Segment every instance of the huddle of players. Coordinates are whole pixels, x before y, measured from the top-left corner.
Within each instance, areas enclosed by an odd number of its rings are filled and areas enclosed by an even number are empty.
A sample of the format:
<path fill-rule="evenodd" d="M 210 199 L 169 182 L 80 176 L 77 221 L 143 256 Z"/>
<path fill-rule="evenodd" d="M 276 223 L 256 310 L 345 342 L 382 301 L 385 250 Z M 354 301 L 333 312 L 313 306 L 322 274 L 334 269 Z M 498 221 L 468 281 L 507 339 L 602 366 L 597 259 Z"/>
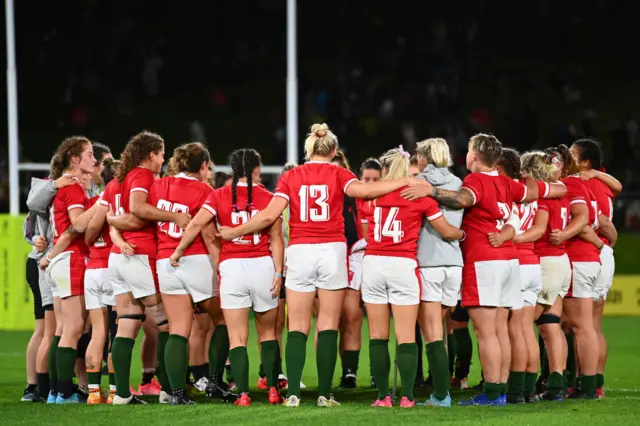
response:
<path fill-rule="evenodd" d="M 594 396 L 597 368 L 591 355 L 600 351 L 592 317 L 603 242 L 593 231 L 597 230 L 611 245 L 616 238 L 596 222 L 604 215 L 587 187 L 588 182 L 616 182 L 607 175 L 596 173 L 585 183 L 575 175 L 577 165 L 567 150 L 524 154 L 522 173 L 509 167 L 508 153 L 494 136 L 479 134 L 470 139 L 466 167 L 472 172 L 458 188 L 444 189 L 422 178 L 409 177 L 409 154 L 398 147 L 380 157 L 381 180 L 362 183 L 348 170 L 331 164 L 338 150 L 337 137 L 324 125 L 316 124 L 305 141 L 306 163 L 283 173 L 273 195 L 259 185 L 260 157 L 253 149 L 239 149 L 232 154 L 233 184 L 214 191 L 206 182 L 211 158 L 203 144 L 191 143 L 178 147 L 169 163 L 169 176 L 156 180 L 164 160 L 164 141 L 148 131 L 137 135 L 126 146 L 117 169 L 101 195 L 90 200 L 81 184 L 73 183 L 57 190 L 50 209 L 55 245 L 41 263 L 47 270 L 57 321 L 49 352 L 50 402 L 72 403 L 81 401 L 72 382 L 77 345 L 89 310 L 94 333 L 86 356 L 90 403 L 111 402 L 116 405 L 142 403 L 129 392 L 131 357 L 137 332 L 148 314 L 158 324 L 158 376 L 162 388 L 160 403 L 193 404 L 185 392 L 188 361 L 188 342 L 196 303 L 226 335 L 212 341 L 207 395 L 235 399 L 235 405 L 250 406 L 247 345 L 249 308 L 254 309 L 271 404 L 283 402 L 278 389 L 280 348 L 275 331 L 281 286 L 285 273 L 288 311 L 288 337 L 285 355 L 289 384 L 284 406 L 298 407 L 311 317 L 317 295 L 318 407 L 340 406 L 330 393 L 338 351 L 338 331 L 346 300 L 358 289 L 368 311 L 372 371 L 379 393 L 374 406 L 389 407 L 389 304 L 393 312 L 400 373 L 403 385 L 400 407 L 414 407 L 413 387 L 418 360 L 414 326 L 418 320 L 425 336 L 434 391 L 426 405 L 450 406 L 448 361 L 442 334 L 442 317 L 456 305 L 458 290 L 477 331 L 484 377 L 483 394 L 463 403 L 499 405 L 524 401 L 526 372 L 533 368 L 533 320 L 537 317 L 549 356 L 550 373 L 543 399 L 559 399 L 553 375 L 564 370 L 567 350 L 560 329 L 560 313 L 566 315 L 577 341 L 581 375 L 581 390 L 572 395 Z M 65 176 L 80 179 L 96 167 L 90 141 L 75 136 L 62 142 L 52 161 L 52 181 Z M 108 398 L 100 392 L 102 352 L 107 333 L 106 306 L 115 303 L 119 323 L 109 359 L 111 391 Z M 459 256 L 452 264 L 419 265 L 418 241 L 428 232 Z M 359 247 L 345 245 L 343 210 L 345 196 L 366 200 L 357 204 L 364 237 Z M 430 164 L 445 169 L 450 161 L 445 141 L 433 138 L 419 145 L 419 156 L 425 167 Z M 227 351 L 236 382 L 237 395 L 225 388 L 221 378 Z M 529 268 L 518 268 L 521 248 L 527 252 Z M 465 209 L 461 225 L 453 212 Z M 352 258 L 366 245 L 360 263 Z M 593 158 L 580 162 L 585 168 L 596 163 Z M 285 263 L 283 226 L 288 239 Z"/>

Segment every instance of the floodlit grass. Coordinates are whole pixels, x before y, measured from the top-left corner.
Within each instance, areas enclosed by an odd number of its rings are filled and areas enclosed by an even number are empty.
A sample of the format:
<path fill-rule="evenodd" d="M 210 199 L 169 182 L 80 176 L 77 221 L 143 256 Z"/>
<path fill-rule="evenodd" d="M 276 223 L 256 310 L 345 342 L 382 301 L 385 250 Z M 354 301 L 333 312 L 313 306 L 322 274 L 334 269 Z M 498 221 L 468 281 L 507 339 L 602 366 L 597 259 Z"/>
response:
<path fill-rule="evenodd" d="M 198 405 L 177 407 L 153 405 L 143 406 L 93 406 L 79 405 L 53 406 L 19 402 L 25 382 L 25 360 L 24 351 L 30 334 L 25 332 L 0 332 L 0 425 L 32 425 L 60 424 L 71 425 L 100 425 L 143 424 L 148 425 L 205 423 L 255 425 L 272 424 L 361 424 L 430 423 L 512 425 L 583 424 L 606 423 L 619 425 L 640 424 L 640 370 L 638 364 L 640 349 L 640 318 L 607 318 L 604 325 L 609 341 L 610 355 L 606 375 L 607 398 L 599 401 L 576 401 L 490 408 L 454 406 L 450 409 L 417 408 L 408 410 L 394 409 L 373 409 L 368 406 L 375 399 L 375 392 L 369 389 L 369 364 L 366 338 L 363 340 L 358 381 L 359 389 L 352 391 L 335 390 L 336 399 L 342 403 L 342 407 L 331 409 L 315 408 L 315 353 L 313 349 L 313 338 L 309 339 L 304 381 L 311 389 L 303 392 L 301 408 L 297 409 L 269 406 L 266 402 L 266 392 L 252 391 L 253 405 L 249 408 L 240 408 L 218 402 L 210 403 L 203 401 Z M 256 343 L 249 346 L 251 362 L 251 384 L 256 385 L 259 360 Z M 132 376 L 134 383 L 140 380 L 139 342 L 137 343 Z M 475 353 L 470 381 L 473 385 L 479 381 L 479 364 Z M 452 393 L 455 401 L 471 396 L 471 391 Z M 425 400 L 427 391 L 417 390 L 418 400 Z M 338 384 L 340 366 L 338 362 L 334 384 Z M 367 333 L 365 320 L 363 335 Z M 253 334 L 251 341 L 256 342 Z"/>

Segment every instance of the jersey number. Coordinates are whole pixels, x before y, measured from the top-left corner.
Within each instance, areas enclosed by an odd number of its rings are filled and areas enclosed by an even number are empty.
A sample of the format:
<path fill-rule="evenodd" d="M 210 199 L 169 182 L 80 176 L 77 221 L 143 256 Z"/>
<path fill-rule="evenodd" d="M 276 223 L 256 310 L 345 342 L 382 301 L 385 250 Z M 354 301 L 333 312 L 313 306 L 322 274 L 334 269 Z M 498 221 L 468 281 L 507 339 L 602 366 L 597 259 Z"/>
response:
<path fill-rule="evenodd" d="M 236 238 L 231 241 L 236 244 L 252 244 L 256 245 L 260 243 L 260 234 L 261 233 L 257 232 L 252 235 L 247 235 Z M 243 224 L 249 221 L 249 213 L 246 211 L 240 211 L 238 212 L 232 212 L 231 214 L 232 224 L 238 226 Z M 251 210 L 251 218 L 257 215 L 259 211 L 257 210 Z"/>
<path fill-rule="evenodd" d="M 502 217 L 502 218 L 497 220 L 496 229 L 501 230 L 502 229 L 506 221 L 508 220 L 511 213 L 508 204 L 500 202 L 497 202 L 498 208 Z"/>
<path fill-rule="evenodd" d="M 400 208 L 395 207 L 391 207 L 387 216 L 383 221 L 383 211 L 381 207 L 376 207 L 374 210 L 374 240 L 377 242 L 381 242 L 383 237 L 392 238 L 394 243 L 400 243 L 404 234 L 402 230 L 402 225 L 401 221 L 396 219 Z"/>
<path fill-rule="evenodd" d="M 595 219 L 592 225 L 593 230 L 594 229 L 597 229 L 599 226 L 599 209 L 597 201 L 593 200 L 591 200 L 591 205 L 594 210 L 594 215 Z"/>
<path fill-rule="evenodd" d="M 188 213 L 189 211 L 188 206 L 178 203 L 172 203 L 166 200 L 158 200 L 157 208 L 161 210 L 166 211 L 177 213 Z M 163 232 L 166 232 L 170 237 L 175 238 L 182 238 L 184 231 L 173 222 L 169 222 L 168 231 L 164 231 L 163 226 L 166 222 L 159 222 L 158 225 Z M 117 203 L 117 197 L 116 199 L 116 205 Z"/>
<path fill-rule="evenodd" d="M 563 231 L 566 227 L 568 222 L 569 213 L 568 215 L 568 208 L 564 207 L 562 207 L 561 210 L 562 228 Z"/>
<path fill-rule="evenodd" d="M 523 204 L 519 206 L 521 213 L 521 231 L 524 232 L 532 227 L 534 218 L 537 211 L 537 202 L 533 201 L 535 202 Z"/>
<path fill-rule="evenodd" d="M 300 204 L 300 220 L 303 222 L 324 222 L 329 221 L 330 217 L 329 204 L 328 206 L 327 201 L 329 196 L 328 185 L 302 185 L 299 190 Z M 310 207 L 309 200 L 313 200 L 316 207 Z"/>

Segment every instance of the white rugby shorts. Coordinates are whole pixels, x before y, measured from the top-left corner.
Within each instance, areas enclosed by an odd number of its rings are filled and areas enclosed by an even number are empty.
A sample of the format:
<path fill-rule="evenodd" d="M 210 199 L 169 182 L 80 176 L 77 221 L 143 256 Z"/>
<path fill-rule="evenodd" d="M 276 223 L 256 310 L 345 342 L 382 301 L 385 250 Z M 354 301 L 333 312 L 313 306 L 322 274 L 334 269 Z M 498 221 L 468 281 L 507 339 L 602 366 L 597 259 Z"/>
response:
<path fill-rule="evenodd" d="M 277 308 L 279 304 L 279 295 L 274 296 L 271 291 L 275 272 L 272 256 L 264 256 L 256 258 L 240 258 L 226 259 L 220 263 L 220 293 L 222 309 L 231 309 L 252 308 L 256 312 L 265 312 Z"/>
<path fill-rule="evenodd" d="M 314 292 L 318 289 L 331 290 L 340 290 L 348 287 L 347 252 L 346 243 L 340 242 L 333 242 L 329 243 L 307 244 L 298 244 L 290 245 L 286 250 L 286 264 L 287 270 L 285 287 L 298 292 Z"/>
<path fill-rule="evenodd" d="M 180 267 L 173 267 L 168 258 L 160 259 L 156 261 L 159 286 L 161 294 L 176 295 L 190 295 L 194 303 L 198 303 L 211 298 L 215 296 L 214 281 L 214 275 L 209 256 L 205 254 L 183 256 L 180 260 Z"/>
<path fill-rule="evenodd" d="M 365 303 L 378 304 L 409 305 L 415 305 L 420 303 L 421 285 L 419 279 L 419 273 L 416 260 L 404 257 L 365 255 L 363 262 L 363 277 L 361 289 L 362 299 Z"/>
<path fill-rule="evenodd" d="M 427 302 L 440 302 L 443 306 L 452 307 L 456 307 L 459 296 L 462 280 L 462 267 L 456 266 L 449 266 L 447 267 L 425 267 L 419 268 L 422 289 L 421 296 L 421 300 Z"/>

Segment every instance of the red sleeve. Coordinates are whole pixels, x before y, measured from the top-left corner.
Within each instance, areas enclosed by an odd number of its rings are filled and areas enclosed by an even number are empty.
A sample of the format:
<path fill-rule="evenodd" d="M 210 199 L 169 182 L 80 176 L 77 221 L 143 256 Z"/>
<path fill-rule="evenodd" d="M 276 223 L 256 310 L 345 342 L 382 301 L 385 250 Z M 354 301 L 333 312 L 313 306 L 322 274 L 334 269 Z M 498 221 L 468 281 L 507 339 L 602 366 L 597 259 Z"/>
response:
<path fill-rule="evenodd" d="M 523 184 L 519 182 L 512 179 L 508 179 L 509 184 L 512 197 L 512 201 L 520 203 L 523 202 L 527 195 L 527 187 Z"/>
<path fill-rule="evenodd" d="M 421 199 L 422 205 L 422 210 L 424 214 L 428 221 L 432 221 L 439 218 L 443 216 L 442 212 L 439 208 L 438 203 L 431 198 L 427 197 Z"/>
<path fill-rule="evenodd" d="M 132 179 L 130 185 L 131 190 L 130 191 L 131 193 L 140 191 L 148 194 L 155 180 L 155 178 L 151 172 L 145 169 L 135 174 Z"/>
<path fill-rule="evenodd" d="M 64 193 L 64 198 L 63 198 L 67 211 L 70 211 L 77 208 L 85 209 L 85 204 L 87 200 L 86 194 L 83 188 L 80 184 L 75 184 L 68 187 L 68 188 Z"/>
<path fill-rule="evenodd" d="M 470 191 L 473 197 L 473 206 L 481 201 L 483 194 L 483 188 L 482 183 L 479 177 L 476 173 L 471 173 L 463 180 L 462 188 L 466 189 Z"/>
<path fill-rule="evenodd" d="M 288 181 L 291 175 L 291 171 L 287 171 L 282 175 L 280 177 L 277 184 L 274 194 L 274 196 L 283 198 L 289 202 L 290 200 L 290 194 L 289 183 Z"/>
<path fill-rule="evenodd" d="M 111 196 L 111 192 L 110 188 L 111 188 L 108 184 L 98 201 L 102 206 L 109 207 Z"/>
<path fill-rule="evenodd" d="M 361 199 L 356 199 L 357 211 L 357 213 L 360 223 L 368 223 L 367 216 L 366 218 L 365 206 L 367 202 Z"/>
<path fill-rule="evenodd" d="M 207 197 L 202 206 L 202 209 L 204 209 L 210 212 L 213 216 L 217 216 L 217 190 L 214 190 L 209 193 Z"/>
<path fill-rule="evenodd" d="M 342 191 L 346 193 L 346 191 L 349 185 L 356 181 L 357 181 L 357 177 L 350 171 L 341 167 L 338 167 L 339 170 L 338 175 L 339 182 L 342 189 Z"/>
<path fill-rule="evenodd" d="M 372 211 L 373 205 L 372 201 L 364 201 L 364 199 L 359 208 L 360 219 L 361 223 L 368 223 L 368 218 L 372 215 Z"/>
<path fill-rule="evenodd" d="M 588 197 L 587 195 L 585 186 L 575 181 L 575 179 L 571 179 L 566 182 L 567 189 L 567 193 L 566 195 L 571 205 L 576 204 L 587 204 Z"/>
<path fill-rule="evenodd" d="M 551 188 L 549 184 L 545 182 L 541 181 L 537 180 L 539 181 L 536 181 L 538 188 L 539 199 L 541 199 L 548 198 L 550 191 Z"/>

